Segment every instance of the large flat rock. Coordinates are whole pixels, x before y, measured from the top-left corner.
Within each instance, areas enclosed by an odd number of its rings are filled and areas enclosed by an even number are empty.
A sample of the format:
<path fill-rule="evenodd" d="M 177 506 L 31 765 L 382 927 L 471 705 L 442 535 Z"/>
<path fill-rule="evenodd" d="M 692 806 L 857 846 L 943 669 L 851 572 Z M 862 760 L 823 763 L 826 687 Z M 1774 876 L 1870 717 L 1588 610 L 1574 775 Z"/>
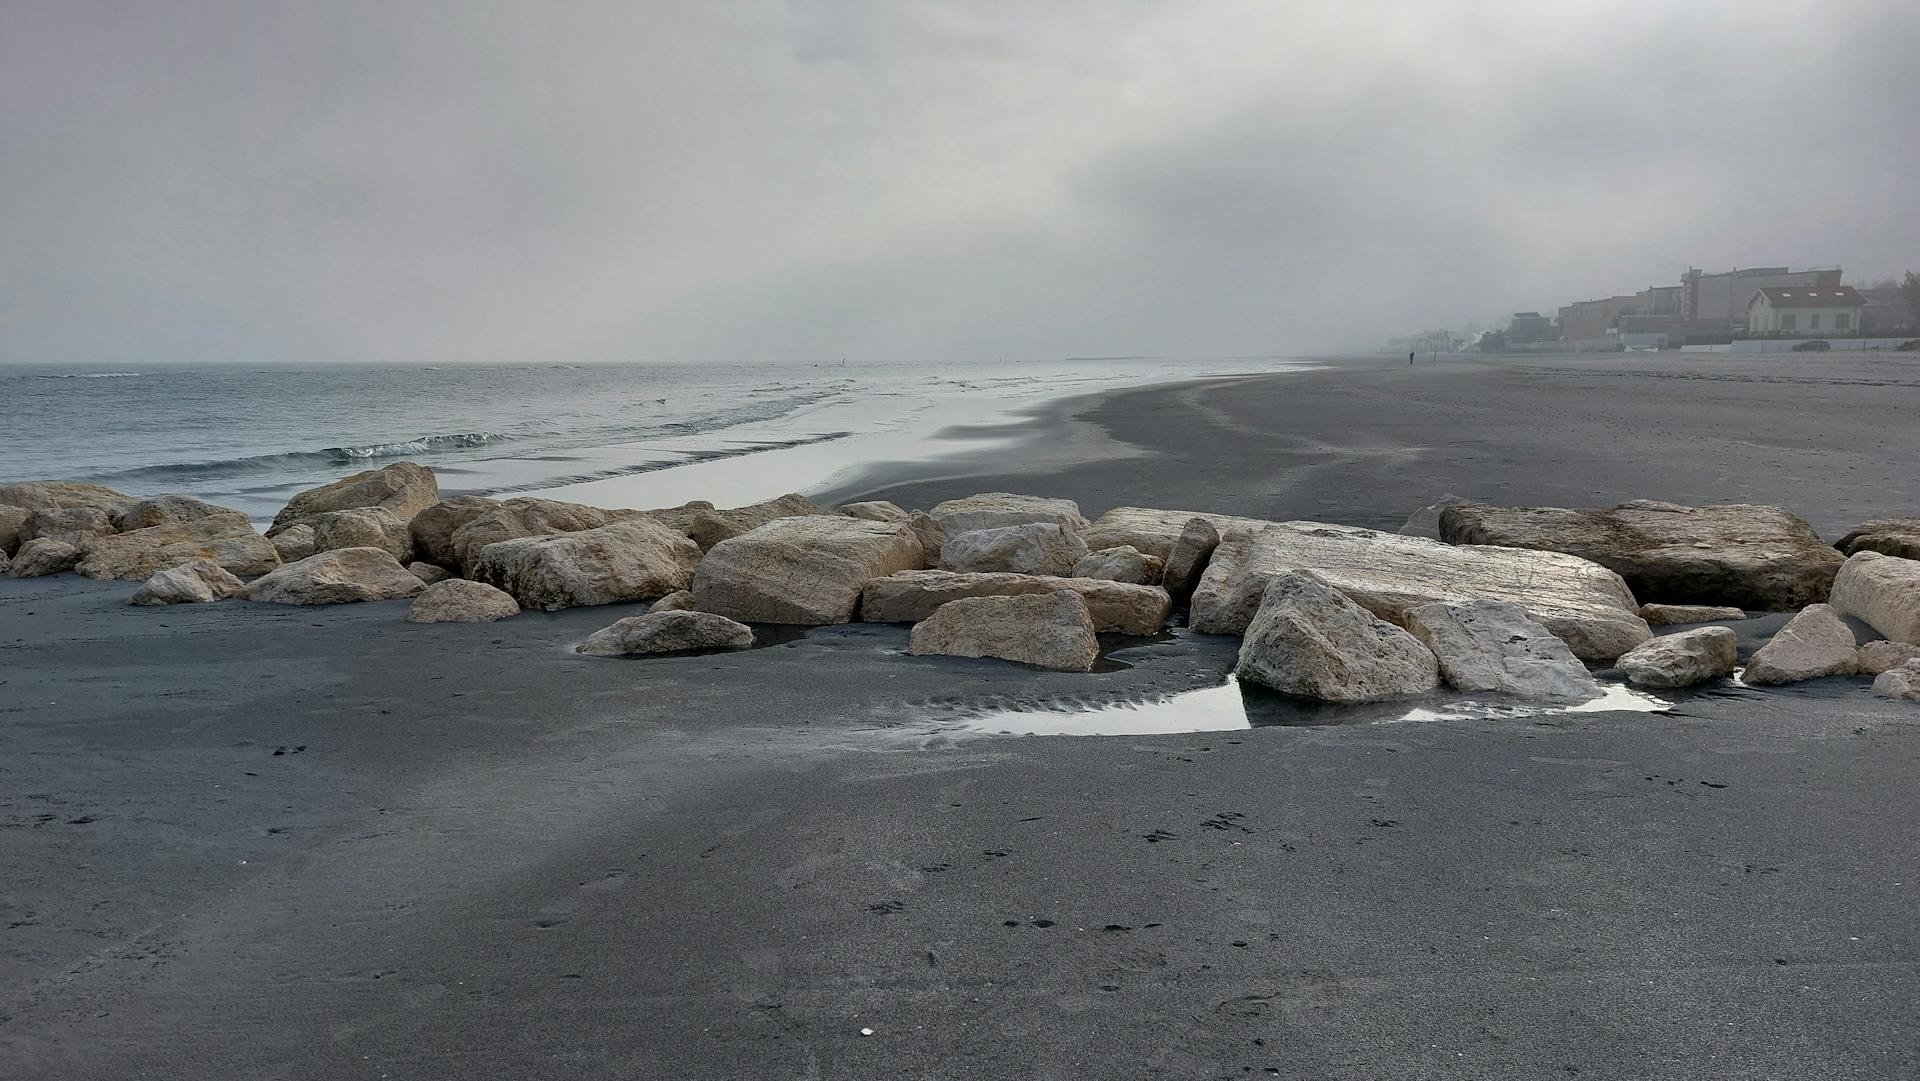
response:
<path fill-rule="evenodd" d="M 267 574 L 282 564 L 273 542 L 255 531 L 245 516 L 238 511 L 192 519 L 171 521 L 128 532 L 94 537 L 85 549 L 85 554 L 76 570 L 91 578 L 143 581 L 162 569 L 199 559 L 209 560 L 229 573 L 244 578 Z"/>
<path fill-rule="evenodd" d="M 1873 551 L 1881 554 L 1920 560 L 1920 517 L 1897 517 L 1876 519 L 1861 523 L 1838 541 L 1834 547 L 1850 556 L 1862 551 Z"/>
<path fill-rule="evenodd" d="M 1849 557 L 1836 578 L 1832 592 L 1832 606 L 1842 614 L 1855 616 L 1894 642 L 1920 644 L 1920 561 L 1885 555 L 1867 549 Z"/>
<path fill-rule="evenodd" d="M 279 568 L 249 584 L 240 596 L 250 601 L 302 605 L 355 603 L 415 596 L 424 590 L 425 585 L 383 550 L 371 547 L 338 549 L 317 554 Z"/>
<path fill-rule="evenodd" d="M 1071 530 L 1083 530 L 1089 525 L 1073 500 L 1006 493 L 980 493 L 972 496 L 945 501 L 932 508 L 929 515 L 943 527 L 948 537 L 975 530 L 1038 523 L 1059 525 Z"/>
<path fill-rule="evenodd" d="M 377 469 L 366 470 L 319 487 L 296 494 L 276 516 L 267 533 L 271 536 L 328 511 L 378 507 L 393 511 L 403 522 L 440 501 L 436 477 L 431 469 L 411 462 L 397 462 Z"/>
<path fill-rule="evenodd" d="M 974 658 L 989 657 L 1065 671 L 1090 672 L 1099 653 L 1096 632 L 1084 601 L 1071 590 L 1057 590 L 1051 593 L 963 598 L 942 606 L 926 619 L 915 625 L 911 633 L 909 651 L 915 655 L 942 655 Z"/>
<path fill-rule="evenodd" d="M 642 516 L 590 529 L 544 536 L 522 537 L 492 543 L 479 550 L 471 578 L 506 591 L 523 607 L 551 610 L 651 599 L 687 588 L 701 557 L 697 545 L 684 534 Z"/>
<path fill-rule="evenodd" d="M 691 587 L 697 609 L 744 622 L 820 625 L 853 622 L 866 581 L 923 565 L 921 542 L 910 525 L 833 515 L 781 518 L 715 544 L 701 561 Z"/>
<path fill-rule="evenodd" d="M 1097 631 L 1147 636 L 1163 631 L 1171 609 L 1170 595 L 1158 587 L 1097 579 L 1024 575 L 1008 573 L 966 573 L 935 570 L 910 570 L 866 581 L 861 594 L 860 615 L 864 622 L 916 623 L 927 618 L 942 605 L 961 598 L 1047 594 L 1064 589 L 1077 593 L 1085 601 Z"/>

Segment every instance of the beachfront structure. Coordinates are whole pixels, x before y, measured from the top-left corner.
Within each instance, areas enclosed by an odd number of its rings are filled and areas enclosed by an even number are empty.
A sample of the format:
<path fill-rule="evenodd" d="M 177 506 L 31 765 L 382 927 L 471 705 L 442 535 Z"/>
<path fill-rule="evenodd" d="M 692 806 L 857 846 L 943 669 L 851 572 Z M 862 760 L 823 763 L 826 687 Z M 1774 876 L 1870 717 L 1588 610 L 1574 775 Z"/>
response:
<path fill-rule="evenodd" d="M 1793 271 L 1784 266 L 1740 269 L 1716 274 L 1707 274 L 1697 269 L 1690 269 L 1683 275 L 1679 297 L 1679 313 L 1685 321 L 1716 324 L 1728 330 L 1749 326 L 1749 303 L 1758 289 L 1840 286 L 1842 271 L 1836 267 Z"/>
<path fill-rule="evenodd" d="M 1867 302 L 1855 288 L 1842 285 L 1826 285 L 1814 287 L 1769 287 L 1757 289 L 1751 296 L 1747 310 L 1747 329 L 1750 334 L 1776 334 L 1815 337 L 1831 334 L 1842 335 L 1855 333 L 1860 327 L 1859 314 Z"/>

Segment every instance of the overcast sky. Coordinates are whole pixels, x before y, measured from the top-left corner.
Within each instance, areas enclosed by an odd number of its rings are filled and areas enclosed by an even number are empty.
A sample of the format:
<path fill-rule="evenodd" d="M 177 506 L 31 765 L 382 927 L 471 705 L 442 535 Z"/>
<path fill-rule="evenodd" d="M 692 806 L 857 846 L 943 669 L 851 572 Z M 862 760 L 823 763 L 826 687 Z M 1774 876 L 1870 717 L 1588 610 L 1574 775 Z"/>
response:
<path fill-rule="evenodd" d="M 1844 264 L 1849 280 L 1920 267 L 1920 2 L 1601 3 L 953 2 L 510 3 L 0 0 L 0 362 L 332 361 L 916 360 L 1291 353 L 1377 344 L 1390 335 L 1675 282 L 1685 265 Z"/>

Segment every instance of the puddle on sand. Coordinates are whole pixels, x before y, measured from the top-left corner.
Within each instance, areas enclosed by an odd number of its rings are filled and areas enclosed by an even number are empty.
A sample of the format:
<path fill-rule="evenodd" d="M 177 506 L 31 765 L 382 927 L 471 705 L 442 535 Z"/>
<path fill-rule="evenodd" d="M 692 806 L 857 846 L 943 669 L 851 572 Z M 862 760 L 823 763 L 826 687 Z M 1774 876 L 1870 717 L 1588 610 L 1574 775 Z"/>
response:
<path fill-rule="evenodd" d="M 1144 702 L 1126 702 L 1075 710 L 1042 707 L 996 711 L 941 719 L 936 725 L 941 732 L 1028 735 L 1136 735 L 1240 730 L 1270 726 L 1325 726 L 1351 724 L 1513 718 L 1611 711 L 1662 712 L 1671 708 L 1670 703 L 1619 684 L 1603 684 L 1603 697 L 1575 705 L 1530 703 L 1513 700 L 1465 696 L 1421 701 L 1336 705 L 1296 699 L 1254 687 L 1244 687 L 1231 677 L 1225 684 Z"/>

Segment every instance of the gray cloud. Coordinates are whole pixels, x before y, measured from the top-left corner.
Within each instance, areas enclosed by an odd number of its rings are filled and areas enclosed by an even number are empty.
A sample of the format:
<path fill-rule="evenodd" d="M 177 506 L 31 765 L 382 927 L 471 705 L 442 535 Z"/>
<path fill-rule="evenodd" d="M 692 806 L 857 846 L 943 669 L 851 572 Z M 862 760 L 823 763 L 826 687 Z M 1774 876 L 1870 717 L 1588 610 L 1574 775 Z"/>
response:
<path fill-rule="evenodd" d="M 1371 344 L 1389 335 L 1674 280 L 1683 266 L 1844 263 L 1851 273 L 1882 275 L 1920 261 L 1920 229 L 1909 209 L 1919 153 L 1920 84 L 1908 74 L 1920 13 L 1911 3 L 1744 3 L 1736 13 L 1688 5 L 1553 4 L 975 3 L 550 4 L 190 3 L 143 5 L 16 0 L 0 43 L 0 362 L 927 359 L 1308 351 Z"/>

